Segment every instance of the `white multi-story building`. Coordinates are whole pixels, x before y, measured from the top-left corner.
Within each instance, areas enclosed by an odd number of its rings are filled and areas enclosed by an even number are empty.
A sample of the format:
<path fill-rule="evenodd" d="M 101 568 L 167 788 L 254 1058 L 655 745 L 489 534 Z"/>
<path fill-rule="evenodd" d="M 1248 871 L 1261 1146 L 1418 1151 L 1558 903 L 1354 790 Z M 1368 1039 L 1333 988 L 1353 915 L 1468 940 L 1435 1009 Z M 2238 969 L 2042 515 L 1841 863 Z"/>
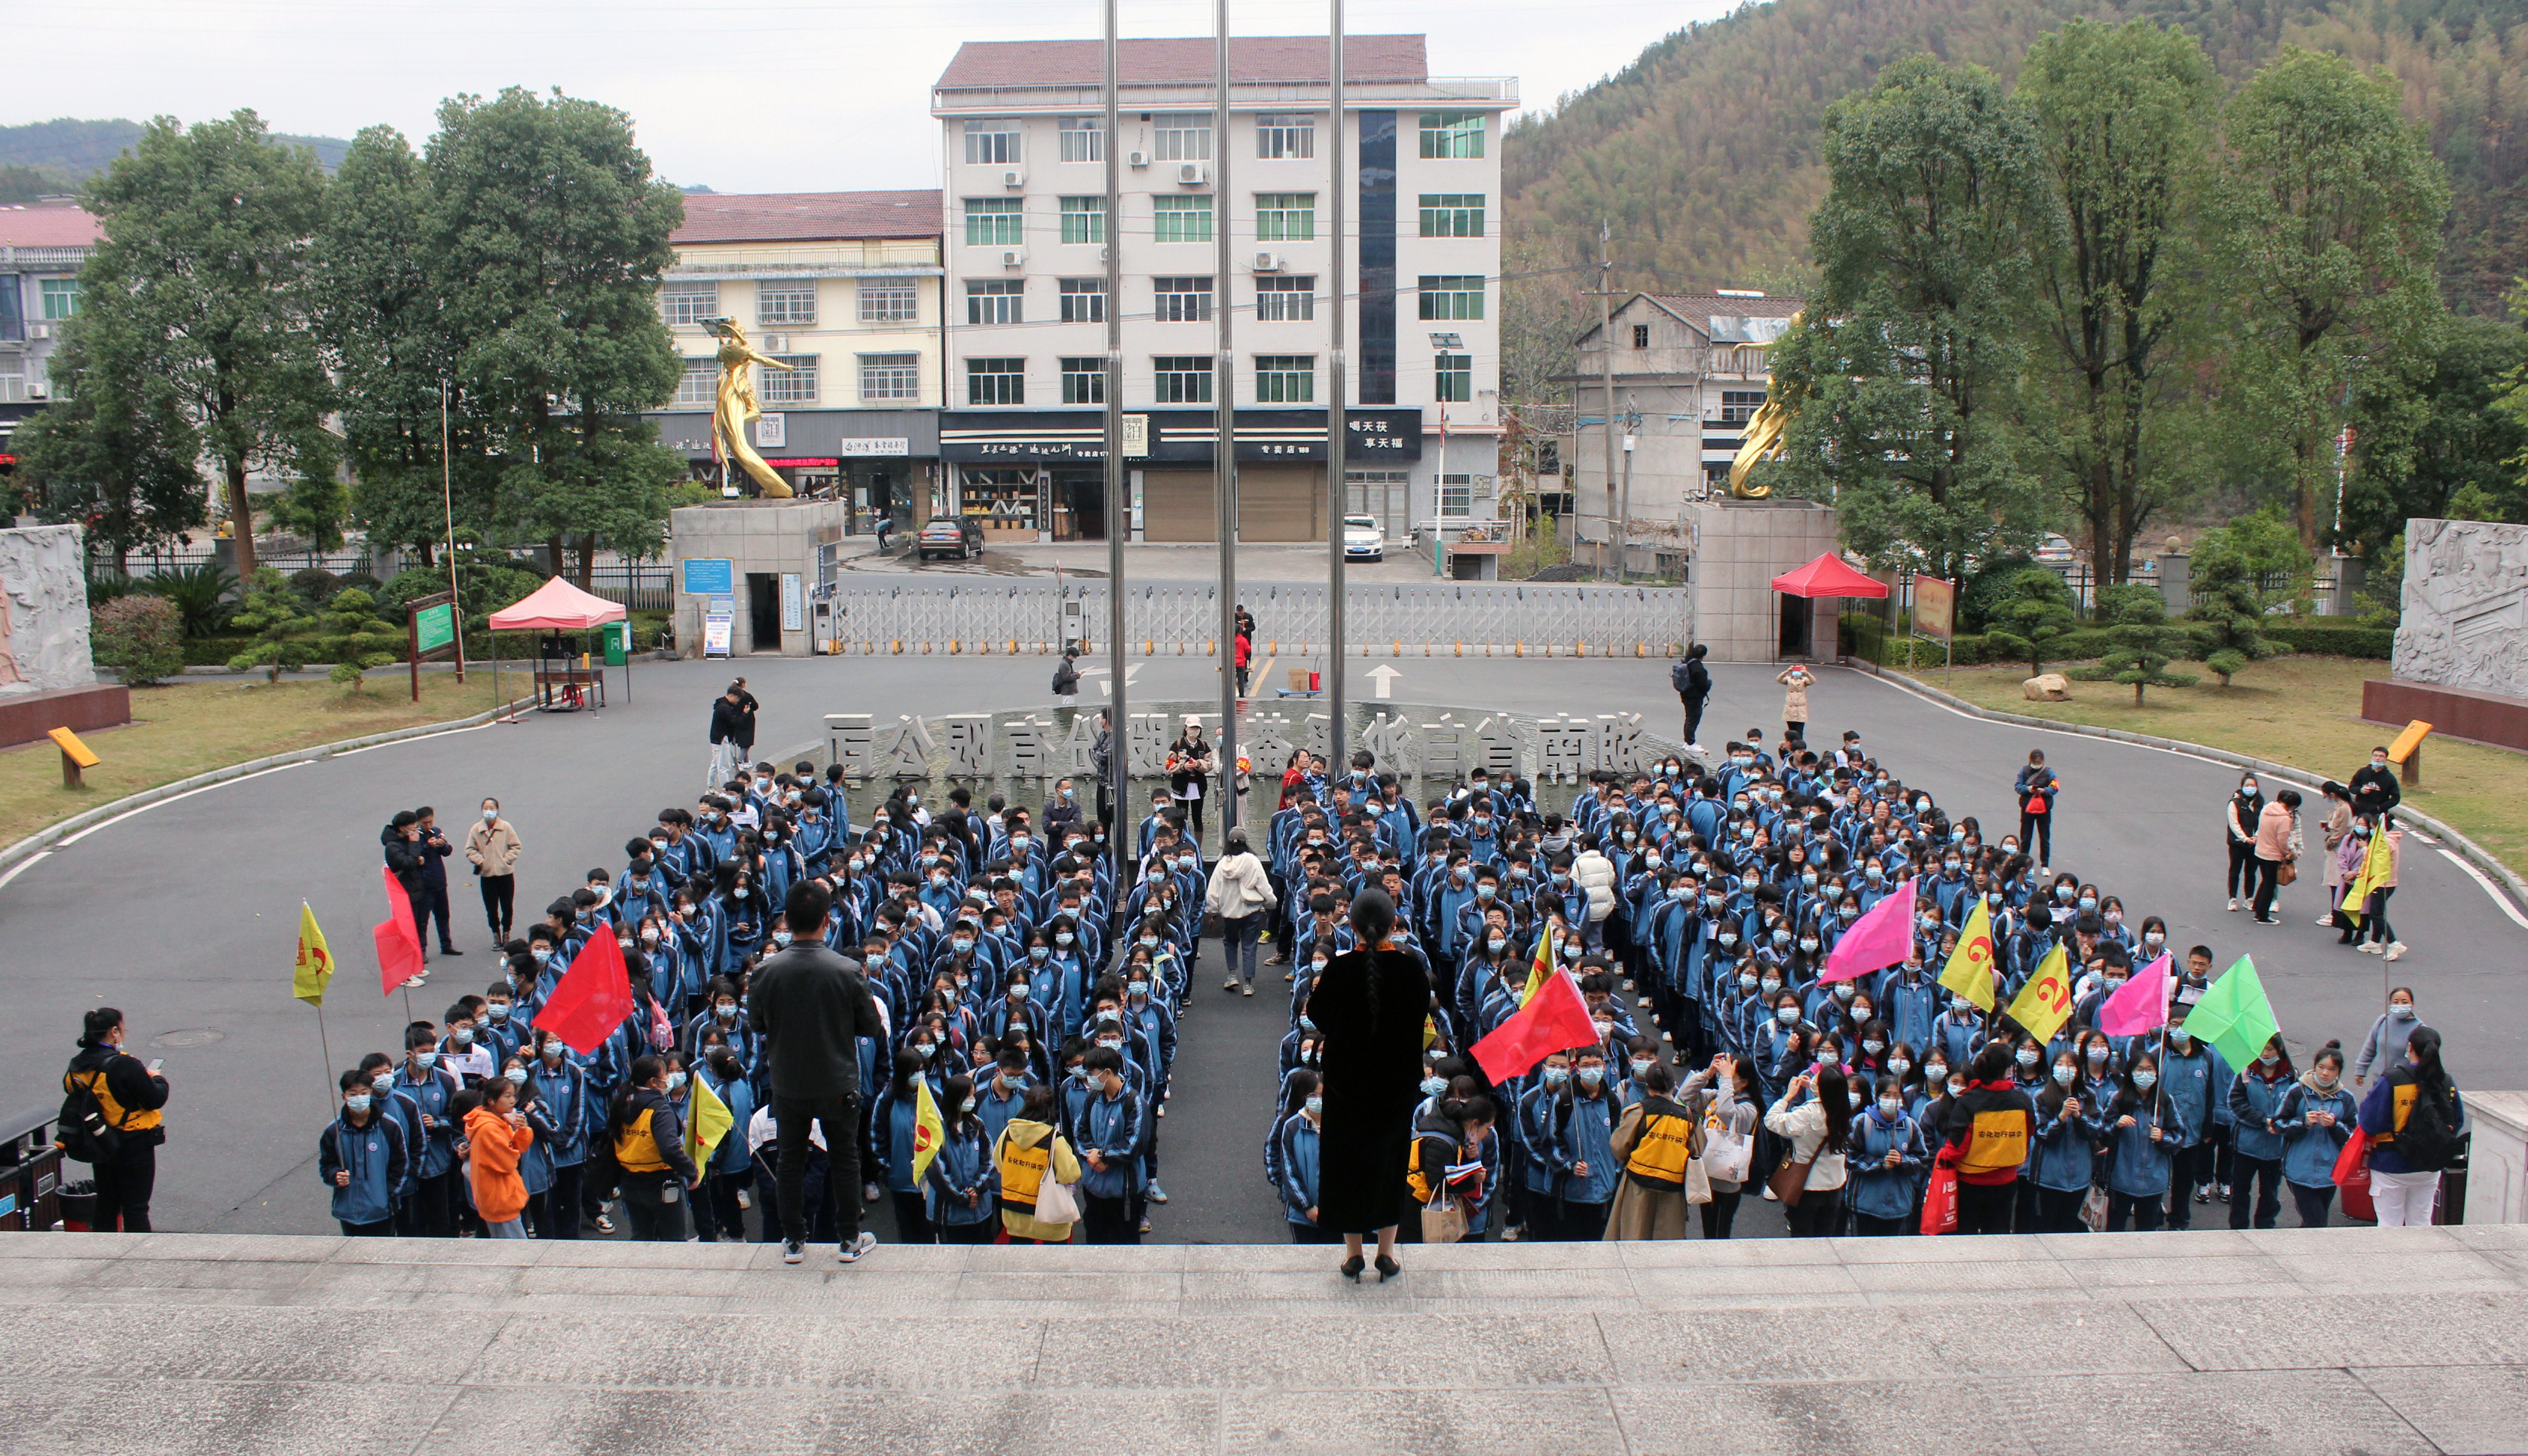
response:
<path fill-rule="evenodd" d="M 1517 99 L 1514 79 L 1431 78 L 1420 34 L 1346 37 L 1346 117 L 1332 121 L 1324 36 L 1234 39 L 1226 119 L 1215 114 L 1212 39 L 1124 41 L 1121 136 L 1104 135 L 1103 48 L 1096 40 L 966 43 L 935 86 L 932 109 L 943 125 L 949 392 L 940 451 L 961 505 L 995 533 L 1029 539 L 1103 539 L 1110 519 L 1102 482 L 1107 309 L 1124 320 L 1124 399 L 1146 449 L 1130 461 L 1130 530 L 1148 542 L 1214 539 L 1212 453 L 1219 401 L 1237 405 L 1241 541 L 1296 541 L 1324 537 L 1331 336 L 1331 159 L 1343 149 L 1350 363 L 1348 512 L 1376 515 L 1392 540 L 1431 527 L 1492 518 L 1498 448 L 1500 126 Z M 1105 160 L 1110 144 L 1125 158 L 1120 219 L 1105 217 Z M 1235 367 L 1218 379 L 1216 318 L 1231 313 Z M 1121 247 L 1122 297 L 1106 297 L 1106 247 Z M 1220 269 L 1218 229 L 1233 240 L 1231 269 Z"/>

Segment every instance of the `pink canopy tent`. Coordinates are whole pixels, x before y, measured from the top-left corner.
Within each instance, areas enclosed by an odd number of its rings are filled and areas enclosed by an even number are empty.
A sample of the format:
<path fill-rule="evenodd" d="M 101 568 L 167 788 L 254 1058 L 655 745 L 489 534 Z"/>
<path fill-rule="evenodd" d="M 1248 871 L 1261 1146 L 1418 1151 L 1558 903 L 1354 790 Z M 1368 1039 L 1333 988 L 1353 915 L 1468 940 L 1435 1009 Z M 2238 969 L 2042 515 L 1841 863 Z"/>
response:
<path fill-rule="evenodd" d="M 628 618 L 627 608 L 574 587 L 557 576 L 521 600 L 492 615 L 489 622 L 494 631 L 591 631 L 605 623 Z M 628 702 L 630 669 L 627 654 L 626 683 Z M 497 647 L 494 652 L 496 675 L 500 664 Z"/>
<path fill-rule="evenodd" d="M 1811 656 L 1818 625 L 1815 601 L 1819 598 L 1886 598 L 1889 595 L 1889 587 L 1851 568 L 1836 553 L 1826 551 L 1803 566 L 1771 578 L 1770 587 L 1781 596 L 1783 625 L 1778 655 Z M 1805 599 L 1805 605 L 1794 606 L 1794 599 Z"/>

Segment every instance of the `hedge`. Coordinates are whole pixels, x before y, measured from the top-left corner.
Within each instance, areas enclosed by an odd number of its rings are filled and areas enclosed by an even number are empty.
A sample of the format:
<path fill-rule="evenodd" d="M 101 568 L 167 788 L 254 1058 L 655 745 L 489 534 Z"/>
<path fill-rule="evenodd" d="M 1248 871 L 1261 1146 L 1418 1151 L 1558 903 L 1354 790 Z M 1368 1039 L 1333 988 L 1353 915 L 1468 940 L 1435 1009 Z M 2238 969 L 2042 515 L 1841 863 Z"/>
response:
<path fill-rule="evenodd" d="M 2392 659 L 2395 629 L 2344 623 L 2316 623 L 2278 625 L 2268 622 L 2265 634 L 2296 652 L 2353 658 Z"/>

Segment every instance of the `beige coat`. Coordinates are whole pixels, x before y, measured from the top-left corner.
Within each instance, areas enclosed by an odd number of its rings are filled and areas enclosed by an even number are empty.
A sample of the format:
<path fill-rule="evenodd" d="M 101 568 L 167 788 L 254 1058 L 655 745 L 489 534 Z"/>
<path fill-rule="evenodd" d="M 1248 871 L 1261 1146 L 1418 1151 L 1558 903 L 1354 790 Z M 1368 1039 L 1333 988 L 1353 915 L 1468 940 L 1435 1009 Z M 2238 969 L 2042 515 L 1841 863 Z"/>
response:
<path fill-rule="evenodd" d="M 2336 853 L 2349 829 L 2353 816 L 2350 805 L 2339 800 L 2330 800 L 2327 813 L 2321 825 L 2324 846 L 2327 852 L 2323 857 L 2323 884 L 2331 889 L 2344 884 L 2344 876 Z"/>
<path fill-rule="evenodd" d="M 1777 676 L 1777 682 L 1785 686 L 1786 690 L 1782 716 L 1785 722 L 1808 722 L 1809 718 L 1808 686 L 1815 680 L 1806 668 L 1795 664 Z"/>
<path fill-rule="evenodd" d="M 1237 919 L 1268 910 L 1277 903 L 1268 873 L 1257 857 L 1250 852 L 1227 855 L 1216 861 L 1205 895 L 1204 910 L 1225 919 Z"/>
<path fill-rule="evenodd" d="M 1603 1237 L 1608 1242 L 1689 1238 L 1693 1213 L 1684 1188 L 1669 1190 L 1645 1187 L 1629 1176 L 1620 1173 Z M 1642 1110 L 1639 1104 L 1627 1110 L 1613 1131 L 1610 1146 L 1618 1168 L 1627 1165 L 1639 1136 Z M 1692 1153 L 1702 1156 L 1702 1095 L 1690 1094 L 1680 1103 L 1696 1119 Z"/>
<path fill-rule="evenodd" d="M 465 852 L 466 858 L 476 868 L 478 875 L 497 876 L 512 875 L 523 847 L 513 829 L 504 818 L 485 821 L 478 817 L 469 832 Z"/>

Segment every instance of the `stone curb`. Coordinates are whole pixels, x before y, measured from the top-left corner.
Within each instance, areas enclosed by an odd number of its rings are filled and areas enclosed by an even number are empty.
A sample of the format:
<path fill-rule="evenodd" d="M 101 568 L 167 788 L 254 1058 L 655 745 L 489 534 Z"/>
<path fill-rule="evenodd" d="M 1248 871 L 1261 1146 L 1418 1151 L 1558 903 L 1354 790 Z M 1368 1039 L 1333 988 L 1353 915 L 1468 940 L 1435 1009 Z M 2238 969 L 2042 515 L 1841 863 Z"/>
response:
<path fill-rule="evenodd" d="M 51 848 L 58 840 L 125 812 L 198 789 L 293 763 L 315 761 L 341 753 L 477 726 L 534 703 L 531 696 L 463 719 L 422 725 L 317 746 L 238 763 L 142 790 L 41 829 L 0 851 L 0 873 Z"/>
<path fill-rule="evenodd" d="M 2329 777 L 2296 766 L 2269 761 L 2194 743 L 2083 724 L 2074 724 L 1985 708 L 1891 671 L 1871 675 L 1910 694 L 1982 719 L 2042 730 L 2116 741 L 2206 758 L 2258 773 L 2290 779 L 2313 791 Z M 2401 804 L 2395 812 L 2398 817 L 2418 824 L 2456 850 L 2476 867 L 2502 885 L 2520 908 L 2528 908 L 2528 883 L 2494 855 L 2439 819 Z"/>

